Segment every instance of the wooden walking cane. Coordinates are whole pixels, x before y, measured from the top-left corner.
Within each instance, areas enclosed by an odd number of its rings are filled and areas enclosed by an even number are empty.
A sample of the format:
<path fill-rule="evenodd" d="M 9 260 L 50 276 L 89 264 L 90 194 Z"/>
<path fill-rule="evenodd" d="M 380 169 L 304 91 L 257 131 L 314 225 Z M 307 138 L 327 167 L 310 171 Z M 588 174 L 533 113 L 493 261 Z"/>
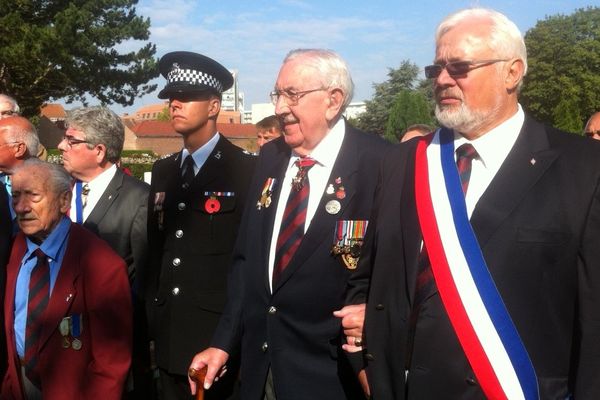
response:
<path fill-rule="evenodd" d="M 196 383 L 196 395 L 195 400 L 204 400 L 204 381 L 206 376 L 207 370 L 207 366 L 197 370 L 193 368 L 189 368 L 188 373 L 190 379 Z"/>

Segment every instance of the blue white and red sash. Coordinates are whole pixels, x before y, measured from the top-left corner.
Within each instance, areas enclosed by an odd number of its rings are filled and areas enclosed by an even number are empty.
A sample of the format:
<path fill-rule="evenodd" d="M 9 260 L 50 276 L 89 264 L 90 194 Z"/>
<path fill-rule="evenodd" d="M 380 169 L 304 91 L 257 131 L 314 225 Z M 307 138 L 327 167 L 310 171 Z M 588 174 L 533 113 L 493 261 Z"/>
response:
<path fill-rule="evenodd" d="M 490 399 L 539 399 L 537 379 L 532 363 L 490 274 L 475 235 L 470 224 L 454 156 L 454 139 L 452 131 L 443 129 L 419 141 L 416 152 L 415 185 L 417 211 L 436 284 L 446 311 L 469 362 L 485 395 Z"/>

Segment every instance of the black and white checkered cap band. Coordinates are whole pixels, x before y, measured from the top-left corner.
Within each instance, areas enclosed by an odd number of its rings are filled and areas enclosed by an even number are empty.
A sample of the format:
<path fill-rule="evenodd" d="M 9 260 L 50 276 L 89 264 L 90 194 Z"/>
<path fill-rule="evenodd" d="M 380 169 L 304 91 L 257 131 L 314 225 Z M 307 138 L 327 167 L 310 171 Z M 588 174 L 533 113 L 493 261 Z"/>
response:
<path fill-rule="evenodd" d="M 188 83 L 192 85 L 205 85 L 215 89 L 220 93 L 223 92 L 223 86 L 221 82 L 213 76 L 197 70 L 187 69 L 173 68 L 169 73 L 167 78 L 169 83 L 180 82 L 184 82 Z"/>

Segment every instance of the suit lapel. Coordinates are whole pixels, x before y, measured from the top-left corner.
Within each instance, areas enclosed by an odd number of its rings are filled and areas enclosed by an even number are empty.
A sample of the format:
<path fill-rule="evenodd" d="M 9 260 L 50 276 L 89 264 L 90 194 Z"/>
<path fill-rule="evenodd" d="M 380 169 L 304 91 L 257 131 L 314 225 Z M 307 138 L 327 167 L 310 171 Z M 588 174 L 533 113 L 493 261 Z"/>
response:
<path fill-rule="evenodd" d="M 479 244 L 482 249 L 495 231 L 521 201 L 559 155 L 558 151 L 550 148 L 544 126 L 527 117 L 515 144 L 497 173 L 475 207 L 470 222 L 476 234 Z"/>
<path fill-rule="evenodd" d="M 356 176 L 357 160 L 359 155 L 356 142 L 354 138 L 355 133 L 352 129 L 347 127 L 343 142 L 334 165 L 327 184 L 333 183 L 334 180 L 339 177 L 345 190 L 346 195 L 344 199 L 339 199 L 340 205 L 340 212 L 336 214 L 330 214 L 324 209 L 327 202 L 333 199 L 333 197 L 322 194 L 315 194 L 321 196 L 318 206 L 313 217 L 310 225 L 298 249 L 286 269 L 282 272 L 281 276 L 273 290 L 274 293 L 280 287 L 295 273 L 324 241 L 333 244 L 333 233 L 332 229 L 335 225 L 336 221 L 343 220 L 356 191 Z"/>
<path fill-rule="evenodd" d="M 116 172 L 99 200 L 83 225 L 87 227 L 90 226 L 97 226 L 104 217 L 119 194 L 120 188 L 122 187 L 124 174 L 121 170 L 117 168 Z"/>
<path fill-rule="evenodd" d="M 268 266 L 269 262 L 269 255 L 274 226 L 275 216 L 279 201 L 287 202 L 287 199 L 280 199 L 281 190 L 284 184 L 290 184 L 283 181 L 285 177 L 291 154 L 291 150 L 282 138 L 276 141 L 276 149 L 275 156 L 271 158 L 265 158 L 264 162 L 265 164 L 264 170 L 265 172 L 259 181 L 260 186 L 257 191 L 256 199 L 251 199 L 251 201 L 258 201 L 262 191 L 265 181 L 271 177 L 276 179 L 273 195 L 271 196 L 272 202 L 269 207 L 263 208 L 261 210 L 253 211 L 259 213 L 258 223 L 262 224 L 260 227 L 260 235 L 258 236 L 263 238 L 260 257 L 261 263 L 259 264 Z M 264 277 L 264 282 L 267 292 L 271 292 L 269 283 L 270 279 L 268 267 L 263 269 Z"/>

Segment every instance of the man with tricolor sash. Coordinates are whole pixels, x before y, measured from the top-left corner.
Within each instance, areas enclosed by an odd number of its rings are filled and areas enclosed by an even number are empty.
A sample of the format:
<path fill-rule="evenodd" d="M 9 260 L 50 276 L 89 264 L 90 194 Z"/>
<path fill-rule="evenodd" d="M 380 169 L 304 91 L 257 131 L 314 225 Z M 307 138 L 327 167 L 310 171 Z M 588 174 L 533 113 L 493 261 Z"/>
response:
<path fill-rule="evenodd" d="M 365 325 L 346 316 L 343 321 L 348 340 L 347 351 L 363 351 L 371 394 L 377 399 L 600 399 L 600 247 L 597 242 L 600 229 L 600 147 L 594 141 L 544 126 L 525 114 L 518 102 L 518 91 L 527 69 L 526 47 L 516 25 L 494 10 L 474 8 L 451 14 L 437 27 L 435 64 L 425 68 L 425 75 L 433 81 L 437 118 L 443 128 L 428 136 L 396 148 L 383 162 L 383 175 L 358 269 L 352 280 L 347 301 L 359 317 L 363 311 L 360 304 L 367 301 Z"/>

